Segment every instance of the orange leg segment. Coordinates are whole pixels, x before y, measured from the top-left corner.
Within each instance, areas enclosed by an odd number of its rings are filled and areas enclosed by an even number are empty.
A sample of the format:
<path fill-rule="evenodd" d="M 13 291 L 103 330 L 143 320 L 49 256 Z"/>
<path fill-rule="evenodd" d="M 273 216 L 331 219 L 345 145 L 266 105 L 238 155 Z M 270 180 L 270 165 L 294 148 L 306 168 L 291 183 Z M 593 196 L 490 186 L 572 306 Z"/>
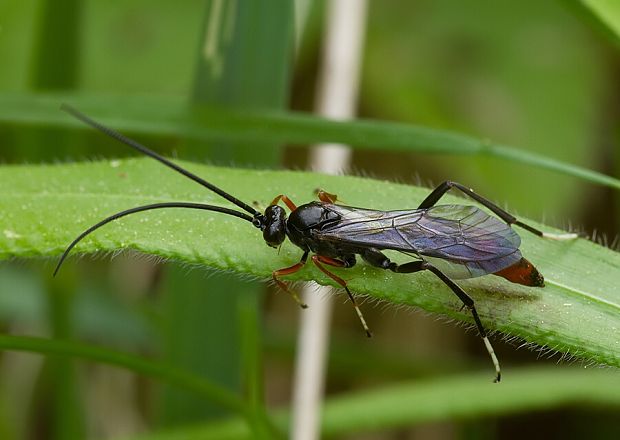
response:
<path fill-rule="evenodd" d="M 336 203 L 337 197 L 335 194 L 332 194 L 320 189 L 317 190 L 317 195 L 320 201 L 333 204 Z"/>
<path fill-rule="evenodd" d="M 345 263 L 339 260 L 319 255 L 313 255 L 312 258 L 313 263 L 325 274 L 331 278 L 345 289 L 354 307 L 367 336 L 371 338 L 372 334 L 368 327 L 364 317 L 356 301 L 348 288 L 346 281 L 326 269 L 321 263 L 336 267 L 345 267 Z"/>
<path fill-rule="evenodd" d="M 287 195 L 280 194 L 272 201 L 270 205 L 277 205 L 281 199 L 285 204 L 291 211 L 295 211 L 297 208 L 296 206 Z"/>
<path fill-rule="evenodd" d="M 307 308 L 307 304 L 303 303 L 297 293 L 289 289 L 288 285 L 284 282 L 277 278 L 280 276 L 284 276 L 292 274 L 300 270 L 305 265 L 308 256 L 308 252 L 304 252 L 300 262 L 292 266 L 285 268 L 273 271 L 272 273 L 272 277 L 274 281 L 281 289 L 290 294 L 297 303 L 303 308 Z"/>

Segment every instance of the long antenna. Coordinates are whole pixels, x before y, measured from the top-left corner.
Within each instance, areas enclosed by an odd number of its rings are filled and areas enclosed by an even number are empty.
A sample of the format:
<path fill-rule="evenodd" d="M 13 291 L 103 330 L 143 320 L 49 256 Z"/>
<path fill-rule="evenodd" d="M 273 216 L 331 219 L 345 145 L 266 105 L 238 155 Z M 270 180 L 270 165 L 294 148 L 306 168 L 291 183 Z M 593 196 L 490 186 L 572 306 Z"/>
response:
<path fill-rule="evenodd" d="M 167 159 L 134 140 L 127 137 L 118 132 L 99 123 L 67 104 L 63 103 L 60 108 L 86 124 L 119 141 L 160 162 L 212 191 L 255 216 L 262 216 L 257 210 L 212 184 Z"/>
<path fill-rule="evenodd" d="M 88 235 L 104 225 L 122 217 L 135 213 L 149 210 L 167 208 L 185 208 L 206 210 L 219 212 L 234 216 L 248 221 L 253 223 L 253 217 L 241 212 L 236 211 L 228 208 L 211 205 L 197 203 L 183 202 L 167 202 L 140 206 L 128 209 L 112 215 L 104 219 L 87 229 L 71 242 L 62 255 L 54 271 L 53 276 L 56 276 L 62 264 L 72 249 L 83 239 Z"/>

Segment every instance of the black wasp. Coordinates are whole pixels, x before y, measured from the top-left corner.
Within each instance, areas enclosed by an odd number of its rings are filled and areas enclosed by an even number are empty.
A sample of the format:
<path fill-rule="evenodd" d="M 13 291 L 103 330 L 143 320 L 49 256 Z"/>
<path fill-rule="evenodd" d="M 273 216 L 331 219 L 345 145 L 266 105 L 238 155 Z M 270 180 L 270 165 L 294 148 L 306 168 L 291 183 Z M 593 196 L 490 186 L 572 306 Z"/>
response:
<path fill-rule="evenodd" d="M 416 209 L 385 211 L 357 208 L 336 204 L 336 196 L 323 191 L 318 192 L 318 200 L 297 207 L 286 195 L 278 195 L 262 213 L 219 188 L 136 142 L 111 129 L 100 124 L 67 105 L 61 108 L 88 125 L 162 163 L 219 195 L 251 215 L 224 207 L 199 203 L 180 202 L 158 203 L 131 208 L 107 217 L 83 232 L 69 245 L 61 257 L 54 272 L 56 274 L 69 253 L 78 242 L 100 227 L 119 218 L 143 211 L 166 208 L 187 208 L 220 212 L 246 220 L 262 231 L 264 240 L 270 247 L 278 248 L 287 238 L 303 251 L 300 261 L 292 266 L 273 271 L 272 277 L 279 287 L 291 294 L 302 307 L 306 307 L 299 298 L 280 278 L 298 271 L 305 265 L 312 252 L 311 260 L 320 270 L 345 289 L 368 336 L 371 335 L 364 318 L 344 279 L 333 273 L 326 266 L 349 268 L 355 265 L 357 254 L 370 265 L 398 273 L 412 273 L 428 270 L 446 284 L 471 312 L 480 335 L 496 369 L 496 383 L 501 377 L 499 363 L 475 307 L 473 299 L 452 280 L 471 278 L 489 274 L 498 275 L 512 282 L 528 286 L 544 287 L 544 279 L 535 267 L 520 254 L 520 236 L 509 225 L 517 225 L 539 236 L 557 239 L 573 239 L 577 234 L 553 234 L 545 233 L 519 221 L 513 216 L 472 190 L 456 182 L 446 181 L 433 190 Z M 456 188 L 497 215 L 498 219 L 473 206 L 459 205 L 435 205 L 450 188 Z M 383 254 L 382 250 L 396 250 L 416 259 L 404 264 L 396 264 Z M 292 212 L 288 217 L 280 201 Z"/>

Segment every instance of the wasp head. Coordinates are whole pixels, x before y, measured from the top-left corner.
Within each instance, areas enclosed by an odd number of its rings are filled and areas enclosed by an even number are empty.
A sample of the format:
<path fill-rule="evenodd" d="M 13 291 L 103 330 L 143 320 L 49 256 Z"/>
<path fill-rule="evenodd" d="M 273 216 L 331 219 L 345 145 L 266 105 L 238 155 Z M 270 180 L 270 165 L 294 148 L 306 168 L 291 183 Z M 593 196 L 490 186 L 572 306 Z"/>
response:
<path fill-rule="evenodd" d="M 263 238 L 270 247 L 277 248 L 282 244 L 286 236 L 286 214 L 285 209 L 277 205 L 269 205 L 264 212 L 263 233 Z"/>

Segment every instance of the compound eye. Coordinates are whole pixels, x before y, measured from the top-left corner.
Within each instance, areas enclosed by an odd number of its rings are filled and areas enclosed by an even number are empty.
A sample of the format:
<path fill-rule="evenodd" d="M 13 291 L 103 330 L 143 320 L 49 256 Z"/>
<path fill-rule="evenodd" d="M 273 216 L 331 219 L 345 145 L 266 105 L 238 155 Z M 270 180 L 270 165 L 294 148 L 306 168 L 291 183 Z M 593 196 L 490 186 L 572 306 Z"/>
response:
<path fill-rule="evenodd" d="M 269 246 L 276 248 L 282 244 L 286 236 L 286 214 L 283 208 L 277 205 L 270 205 L 265 211 L 265 228 L 263 231 L 263 237 Z"/>

